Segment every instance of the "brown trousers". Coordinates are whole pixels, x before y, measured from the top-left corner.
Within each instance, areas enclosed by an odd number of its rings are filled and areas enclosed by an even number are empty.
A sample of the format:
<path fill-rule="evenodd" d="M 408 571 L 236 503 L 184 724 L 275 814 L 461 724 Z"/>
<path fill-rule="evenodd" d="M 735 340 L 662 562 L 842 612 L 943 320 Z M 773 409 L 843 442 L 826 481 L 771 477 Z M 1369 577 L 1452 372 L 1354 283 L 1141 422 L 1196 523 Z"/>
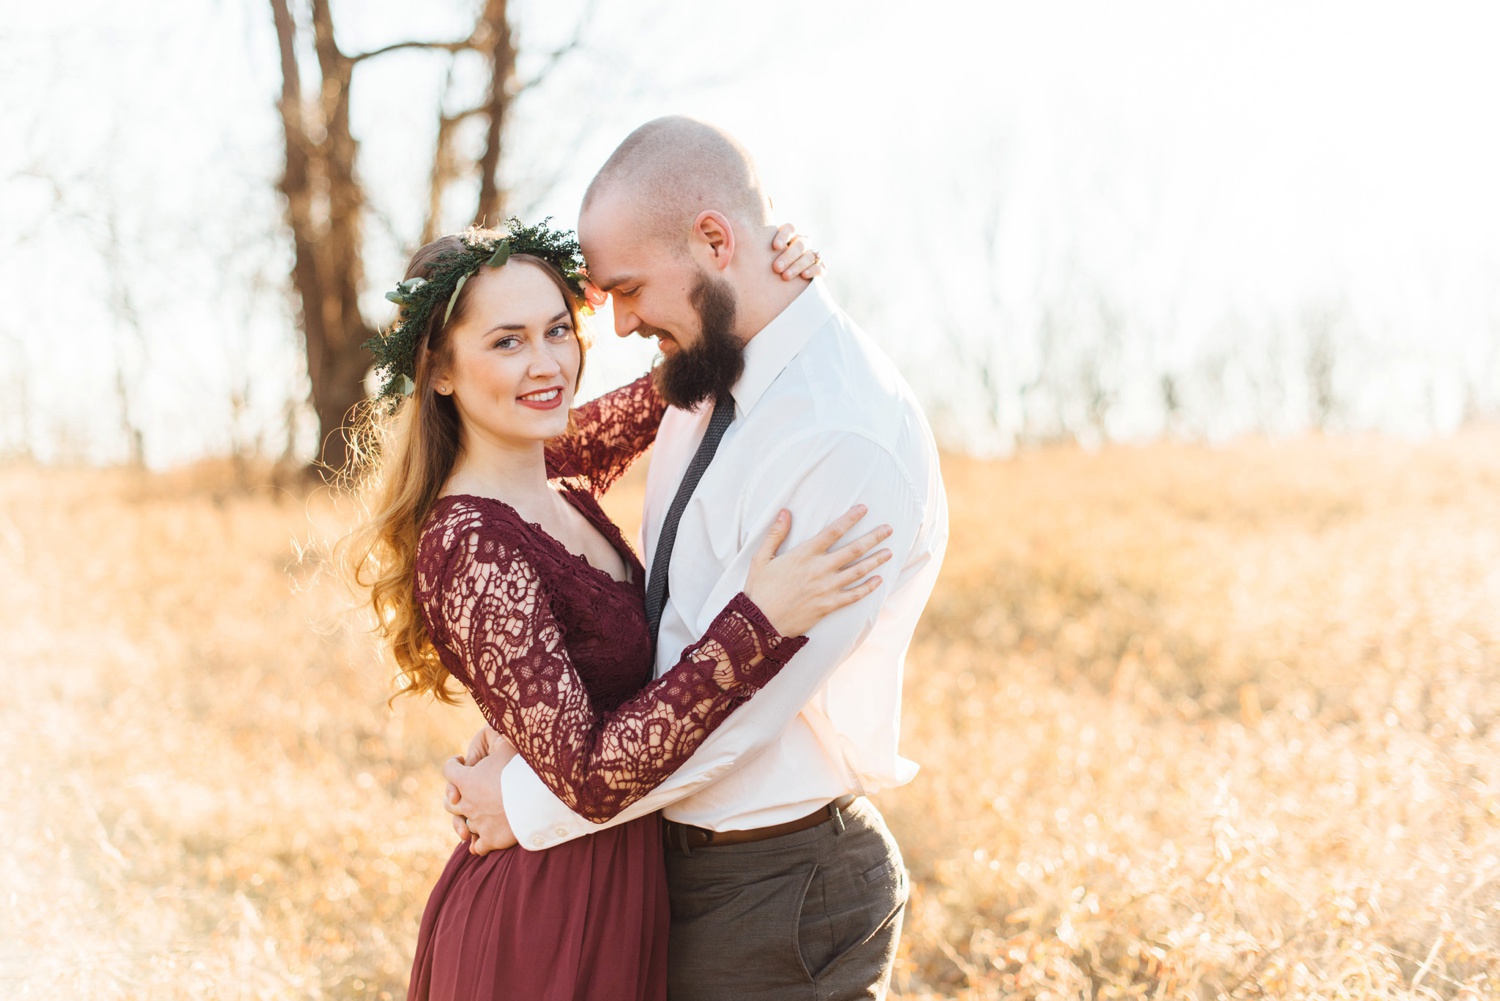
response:
<path fill-rule="evenodd" d="M 885 998 L 908 892 L 907 876 L 898 848 L 877 810 L 863 797 L 821 825 L 781 837 L 735 845 L 666 851 L 666 863 L 672 914 L 668 956 L 669 1001 L 837 1001 Z"/>

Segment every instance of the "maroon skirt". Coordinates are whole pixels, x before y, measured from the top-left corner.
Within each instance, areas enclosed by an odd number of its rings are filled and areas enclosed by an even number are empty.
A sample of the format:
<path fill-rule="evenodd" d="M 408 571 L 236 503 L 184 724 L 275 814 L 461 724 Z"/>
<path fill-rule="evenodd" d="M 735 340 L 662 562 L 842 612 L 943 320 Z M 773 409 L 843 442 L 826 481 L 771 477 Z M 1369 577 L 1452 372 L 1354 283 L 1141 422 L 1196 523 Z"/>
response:
<path fill-rule="evenodd" d="M 669 913 L 659 815 L 653 814 L 539 852 L 512 847 L 477 857 L 460 841 L 434 888 L 423 915 L 408 994 L 409 1001 L 473 1001 L 477 999 L 534 999 L 538 1001 L 664 1000 L 666 996 L 666 959 Z"/>

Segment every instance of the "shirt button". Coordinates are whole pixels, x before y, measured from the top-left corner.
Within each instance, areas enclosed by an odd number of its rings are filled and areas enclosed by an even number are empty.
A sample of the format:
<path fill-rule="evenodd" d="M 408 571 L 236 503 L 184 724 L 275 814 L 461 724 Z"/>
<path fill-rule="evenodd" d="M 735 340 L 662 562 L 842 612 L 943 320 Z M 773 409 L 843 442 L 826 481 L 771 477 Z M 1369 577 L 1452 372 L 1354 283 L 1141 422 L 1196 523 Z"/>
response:
<path fill-rule="evenodd" d="M 560 825 L 554 828 L 554 834 L 560 837 L 564 837 L 569 833 L 565 826 Z"/>
<path fill-rule="evenodd" d="M 534 848 L 542 848 L 545 843 L 545 836 L 538 834 L 531 839 L 531 842 Z"/>

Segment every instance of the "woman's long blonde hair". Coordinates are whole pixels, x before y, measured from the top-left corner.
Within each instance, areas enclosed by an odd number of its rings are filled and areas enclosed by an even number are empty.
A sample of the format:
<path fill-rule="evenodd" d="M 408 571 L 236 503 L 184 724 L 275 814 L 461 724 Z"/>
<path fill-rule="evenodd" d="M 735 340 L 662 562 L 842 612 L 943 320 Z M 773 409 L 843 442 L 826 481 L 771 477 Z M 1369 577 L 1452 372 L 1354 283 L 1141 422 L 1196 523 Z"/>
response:
<path fill-rule="evenodd" d="M 346 579 L 368 596 L 377 633 L 397 666 L 395 695 L 429 693 L 441 701 L 458 704 L 458 692 L 449 687 L 450 674 L 437 655 L 415 595 L 416 558 L 423 525 L 453 471 L 462 448 L 461 423 L 453 398 L 436 393 L 432 385 L 434 371 L 451 357 L 447 331 L 464 318 L 472 279 L 462 288 L 448 320 L 435 312 L 418 350 L 413 381 L 416 389 L 390 413 L 373 402 L 365 405 L 356 421 L 349 478 L 363 517 L 338 546 L 338 561 Z M 580 376 L 587 343 L 579 327 L 578 304 L 559 271 L 539 258 L 517 254 L 508 259 L 539 267 L 557 286 L 570 313 L 580 348 Z M 404 278 L 426 277 L 437 258 L 463 248 L 460 236 L 445 236 L 420 248 L 410 260 Z"/>

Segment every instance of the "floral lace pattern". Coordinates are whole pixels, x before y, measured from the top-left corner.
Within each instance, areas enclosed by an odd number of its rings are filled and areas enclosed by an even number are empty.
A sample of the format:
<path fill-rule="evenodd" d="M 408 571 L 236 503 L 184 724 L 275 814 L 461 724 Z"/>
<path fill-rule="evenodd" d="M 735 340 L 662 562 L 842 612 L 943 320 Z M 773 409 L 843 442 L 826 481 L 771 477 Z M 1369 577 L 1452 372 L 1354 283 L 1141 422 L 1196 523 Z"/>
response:
<path fill-rule="evenodd" d="M 653 442 L 667 405 L 654 388 L 651 373 L 574 409 L 568 432 L 548 443 L 546 450 L 548 478 L 561 478 L 598 496 L 605 492 Z"/>
<path fill-rule="evenodd" d="M 489 724 L 510 740 L 544 783 L 576 813 L 598 822 L 609 819 L 668 777 L 737 706 L 770 680 L 807 640 L 781 637 L 746 595 L 736 595 L 672 670 L 651 682 L 653 658 L 643 610 L 644 570 L 588 489 L 568 486 L 563 495 L 618 549 L 631 572 L 627 581 L 614 580 L 499 500 L 463 495 L 441 497 L 424 526 L 417 559 L 415 589 L 430 634 L 447 669 L 468 688 Z M 588 426 L 607 444 L 577 451 L 558 446 L 556 466 L 570 481 L 604 489 L 654 438 L 655 393 L 637 390 L 604 406 Z"/>

